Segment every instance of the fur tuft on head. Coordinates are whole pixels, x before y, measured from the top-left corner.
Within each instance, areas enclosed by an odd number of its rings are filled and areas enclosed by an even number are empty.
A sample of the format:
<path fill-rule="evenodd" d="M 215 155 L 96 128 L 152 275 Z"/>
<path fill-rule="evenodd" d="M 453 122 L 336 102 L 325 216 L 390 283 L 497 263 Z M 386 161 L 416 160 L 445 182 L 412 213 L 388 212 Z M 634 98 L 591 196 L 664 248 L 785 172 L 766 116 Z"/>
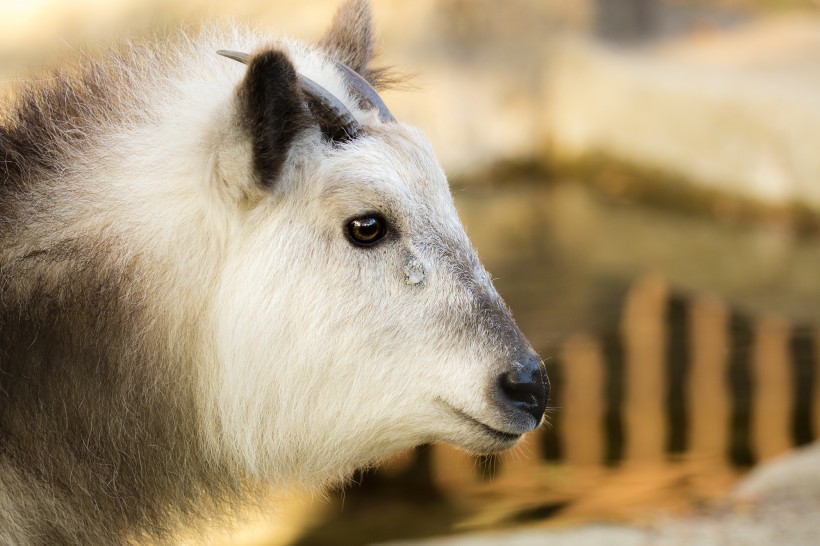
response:
<path fill-rule="evenodd" d="M 376 89 L 383 89 L 397 84 L 403 79 L 393 74 L 389 68 L 370 66 L 374 53 L 374 34 L 370 4 L 368 0 L 347 0 L 337 11 L 331 26 L 318 43 L 319 48 L 325 51 L 331 58 L 348 66 L 361 75 Z"/>
<path fill-rule="evenodd" d="M 371 60 L 373 51 L 373 42 L 372 17 L 369 2 L 365 0 L 347 0 L 338 10 L 329 29 L 319 42 L 319 47 L 323 49 L 334 59 L 345 64 L 357 72 L 364 75 Z"/>

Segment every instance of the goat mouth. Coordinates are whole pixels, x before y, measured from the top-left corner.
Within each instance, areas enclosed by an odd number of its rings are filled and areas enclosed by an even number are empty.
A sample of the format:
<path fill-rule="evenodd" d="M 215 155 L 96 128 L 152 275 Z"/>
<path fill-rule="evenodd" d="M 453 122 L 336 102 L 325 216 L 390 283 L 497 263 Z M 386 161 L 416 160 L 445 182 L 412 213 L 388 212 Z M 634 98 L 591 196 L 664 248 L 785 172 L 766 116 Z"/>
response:
<path fill-rule="evenodd" d="M 511 433 L 505 432 L 492 427 L 473 417 L 469 414 L 451 405 L 446 402 L 442 401 L 445 406 L 457 416 L 463 420 L 470 423 L 483 432 L 488 435 L 499 440 L 504 443 L 511 444 L 518 440 L 521 436 L 521 434 Z"/>

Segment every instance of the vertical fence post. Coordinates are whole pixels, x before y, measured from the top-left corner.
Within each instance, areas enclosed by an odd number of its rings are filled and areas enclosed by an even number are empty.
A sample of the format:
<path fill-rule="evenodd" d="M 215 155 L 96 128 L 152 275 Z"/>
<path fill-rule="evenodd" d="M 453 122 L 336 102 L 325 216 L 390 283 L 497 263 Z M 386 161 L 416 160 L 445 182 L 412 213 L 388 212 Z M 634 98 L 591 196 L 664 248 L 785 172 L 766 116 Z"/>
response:
<path fill-rule="evenodd" d="M 813 437 L 815 441 L 820 440 L 820 327 L 815 331 L 815 341 L 814 346 L 815 350 L 814 361 L 814 383 L 811 404 L 811 418 L 813 426 Z"/>
<path fill-rule="evenodd" d="M 752 357 L 753 391 L 751 415 L 753 449 L 758 459 L 763 460 L 784 452 L 792 447 L 791 436 L 791 411 L 793 399 L 792 388 L 792 373 L 789 361 L 789 349 L 788 344 L 789 330 L 786 323 L 781 318 L 763 317 L 756 322 Z"/>
<path fill-rule="evenodd" d="M 562 405 L 560 409 L 562 422 L 561 431 L 562 435 L 561 442 L 564 462 L 573 465 L 598 465 L 603 462 L 604 448 L 604 429 L 603 425 L 604 405 L 604 361 L 600 345 L 595 338 L 585 335 L 576 335 L 567 340 L 562 348 L 562 355 L 564 382 L 561 395 Z"/>
<path fill-rule="evenodd" d="M 649 276 L 635 283 L 627 298 L 623 323 L 626 359 L 625 366 L 625 383 L 624 412 L 626 427 L 626 443 L 624 457 L 627 462 L 660 462 L 664 460 L 665 426 L 665 372 L 664 361 L 665 349 L 664 322 L 667 291 L 664 280 L 656 276 Z"/>
<path fill-rule="evenodd" d="M 729 451 L 730 417 L 730 400 L 731 392 L 727 381 L 728 375 L 728 332 L 727 327 L 728 313 L 720 301 L 709 297 L 701 297 L 694 300 L 691 305 L 691 350 L 692 358 L 688 385 L 689 433 L 690 455 L 696 459 L 703 459 L 716 463 L 728 463 L 726 456 Z"/>
<path fill-rule="evenodd" d="M 814 433 L 812 429 L 812 417 L 815 385 L 816 351 L 815 342 L 812 330 L 800 324 L 792 326 L 789 341 L 789 359 L 791 366 L 793 405 L 791 409 L 791 434 L 793 446 L 801 446 L 811 443 L 814 437 Z"/>

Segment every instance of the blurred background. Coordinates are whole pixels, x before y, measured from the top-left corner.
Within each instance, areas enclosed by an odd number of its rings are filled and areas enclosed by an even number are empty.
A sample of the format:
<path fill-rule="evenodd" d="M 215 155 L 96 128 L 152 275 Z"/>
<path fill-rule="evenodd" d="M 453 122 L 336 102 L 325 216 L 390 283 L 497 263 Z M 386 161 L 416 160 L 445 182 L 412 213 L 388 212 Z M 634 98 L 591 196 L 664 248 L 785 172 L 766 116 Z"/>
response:
<path fill-rule="evenodd" d="M 820 528 L 820 456 L 810 446 L 820 435 L 820 216 L 820 2 L 814 0 L 440 0 L 373 0 L 380 55 L 377 61 L 414 76 L 409 86 L 383 94 L 397 118 L 422 128 L 432 140 L 450 180 L 466 229 L 525 333 L 545 359 L 554 385 L 549 422 L 513 451 L 496 457 L 473 457 L 440 444 L 403 453 L 322 500 L 293 494 L 273 500 L 271 513 L 250 514 L 237 530 L 204 529 L 180 540 L 192 543 L 278 545 L 362 544 L 435 538 L 431 544 L 689 544 L 696 536 L 714 544 L 815 544 Z M 0 94 L 8 94 L 8 83 L 44 67 L 69 63 L 79 50 L 99 50 L 117 39 L 234 20 L 311 41 L 319 37 L 339 4 L 331 0 L 239 0 L 228 3 L 187 0 L 0 1 Z"/>

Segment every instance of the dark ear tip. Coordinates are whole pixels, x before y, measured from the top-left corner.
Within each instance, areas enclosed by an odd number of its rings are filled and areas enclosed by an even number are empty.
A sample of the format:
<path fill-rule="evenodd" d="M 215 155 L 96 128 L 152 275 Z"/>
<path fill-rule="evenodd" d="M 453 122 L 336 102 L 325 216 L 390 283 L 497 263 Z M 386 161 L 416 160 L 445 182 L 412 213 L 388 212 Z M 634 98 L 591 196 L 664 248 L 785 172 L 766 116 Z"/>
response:
<path fill-rule="evenodd" d="M 256 55 L 252 56 L 246 53 L 228 50 L 217 50 L 217 54 L 244 64 L 249 65 L 249 73 L 275 74 L 292 75 L 291 80 L 296 80 L 296 70 L 292 63 L 284 52 L 277 50 L 268 50 Z M 252 78 L 251 74 L 248 78 Z"/>
<path fill-rule="evenodd" d="M 248 63 L 248 78 L 252 80 L 257 77 L 267 79 L 274 75 L 278 78 L 284 77 L 287 81 L 292 82 L 295 88 L 297 77 L 296 68 L 284 52 L 276 50 L 269 50 L 250 57 Z"/>

